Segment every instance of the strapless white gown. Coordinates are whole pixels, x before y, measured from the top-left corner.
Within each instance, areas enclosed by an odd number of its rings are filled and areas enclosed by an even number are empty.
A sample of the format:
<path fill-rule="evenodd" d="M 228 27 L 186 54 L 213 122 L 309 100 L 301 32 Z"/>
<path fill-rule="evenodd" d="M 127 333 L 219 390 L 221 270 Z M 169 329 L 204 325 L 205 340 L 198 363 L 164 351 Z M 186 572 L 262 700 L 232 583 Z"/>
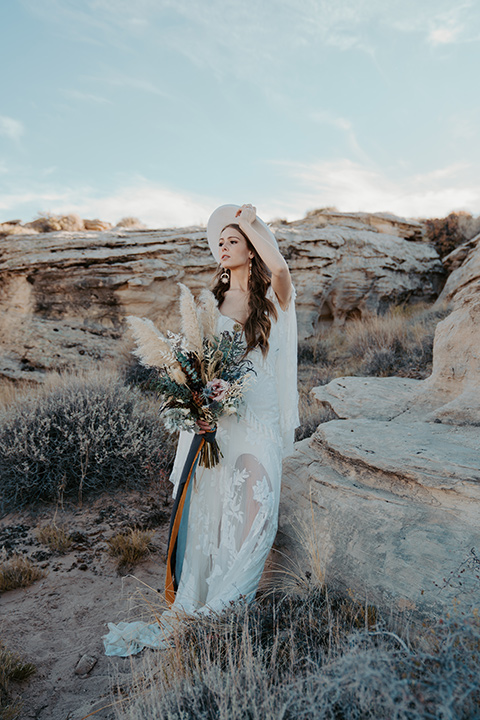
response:
<path fill-rule="evenodd" d="M 137 653 L 144 647 L 162 647 L 167 642 L 175 616 L 221 610 L 240 598 L 251 600 L 255 595 L 267 556 L 273 543 L 277 527 L 283 457 L 293 452 L 293 434 L 298 422 L 298 403 L 296 369 L 297 340 L 294 296 L 285 312 L 281 309 L 271 287 L 267 296 L 275 303 L 278 315 L 277 323 L 272 320 L 268 354 L 265 359 L 258 348 L 248 354 L 254 368 L 239 414 L 220 418 L 217 431 L 217 442 L 224 457 L 214 469 L 198 467 L 190 499 L 188 529 L 182 572 L 174 604 L 160 619 L 160 624 L 131 623 L 109 624 L 110 633 L 105 637 L 106 655 L 127 655 Z M 192 437 L 191 433 L 181 432 L 171 479 L 176 489 Z M 218 332 L 233 330 L 234 320 L 219 313 Z"/>

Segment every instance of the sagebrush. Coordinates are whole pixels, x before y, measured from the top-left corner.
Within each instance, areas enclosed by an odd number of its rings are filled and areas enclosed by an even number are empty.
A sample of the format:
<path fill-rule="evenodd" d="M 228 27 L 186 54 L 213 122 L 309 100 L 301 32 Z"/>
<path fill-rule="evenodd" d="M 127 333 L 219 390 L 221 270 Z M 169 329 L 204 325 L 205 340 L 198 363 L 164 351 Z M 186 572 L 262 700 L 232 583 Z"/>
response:
<path fill-rule="evenodd" d="M 136 489 L 169 470 L 173 459 L 173 443 L 168 439 L 158 417 L 159 404 L 151 399 L 145 399 L 138 390 L 127 387 L 114 375 L 92 373 L 88 377 L 72 376 L 59 379 L 57 385 L 32 398 L 22 399 L 0 414 L 0 503 L 3 511 L 44 501 L 61 501 L 65 498 L 80 500 L 87 495 L 122 487 Z"/>

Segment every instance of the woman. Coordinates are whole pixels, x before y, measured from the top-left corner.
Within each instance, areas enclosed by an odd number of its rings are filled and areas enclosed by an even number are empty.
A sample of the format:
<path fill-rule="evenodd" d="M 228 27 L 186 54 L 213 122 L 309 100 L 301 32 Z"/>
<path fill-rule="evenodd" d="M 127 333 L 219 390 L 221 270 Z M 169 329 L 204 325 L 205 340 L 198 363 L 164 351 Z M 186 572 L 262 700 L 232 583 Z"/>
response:
<path fill-rule="evenodd" d="M 297 344 L 294 293 L 287 264 L 280 253 L 274 235 L 256 215 L 256 209 L 250 205 L 225 205 L 218 208 L 209 219 L 207 233 L 210 248 L 219 265 L 213 292 L 219 305 L 218 332 L 242 329 L 248 357 L 255 371 L 246 390 L 239 416 L 231 415 L 219 419 L 216 438 L 223 456 L 219 465 L 211 469 L 198 468 L 193 489 L 190 495 L 185 535 L 182 539 L 182 566 L 174 603 L 157 624 L 132 623 L 113 626 L 105 642 L 107 654 L 132 654 L 145 647 L 162 647 L 178 615 L 218 611 L 240 598 L 253 599 L 269 552 L 276 534 L 283 457 L 293 452 L 293 432 L 298 423 L 298 402 L 296 378 L 296 360 Z M 192 437 L 189 433 L 181 432 L 171 479 L 176 490 Z M 211 431 L 206 422 L 200 421 L 198 433 Z"/>

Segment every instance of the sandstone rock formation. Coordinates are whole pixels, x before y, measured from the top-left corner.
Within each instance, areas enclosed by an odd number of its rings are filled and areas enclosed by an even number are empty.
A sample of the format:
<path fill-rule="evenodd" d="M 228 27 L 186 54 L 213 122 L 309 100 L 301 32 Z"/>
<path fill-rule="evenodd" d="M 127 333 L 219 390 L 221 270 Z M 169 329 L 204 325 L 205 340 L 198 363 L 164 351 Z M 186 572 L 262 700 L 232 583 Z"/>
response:
<path fill-rule="evenodd" d="M 419 242 L 409 242 L 405 237 L 418 239 L 418 223 L 383 215 L 377 216 L 358 214 L 345 215 L 313 213 L 303 220 L 285 224 L 277 224 L 273 227 L 283 253 L 287 259 L 297 288 L 300 337 L 307 337 L 332 324 L 341 324 L 351 318 L 358 318 L 370 311 L 381 312 L 392 304 L 420 301 L 431 302 L 436 298 L 443 284 L 445 273 L 436 251 L 429 245 Z M 376 229 L 377 221 L 383 230 Z"/>
<path fill-rule="evenodd" d="M 177 281 L 185 282 L 194 293 L 209 285 L 215 266 L 209 251 L 204 228 L 189 227 L 154 231 L 118 229 L 94 232 L 54 232 L 46 234 L 11 235 L 0 240 L 0 375 L 14 380 L 41 381 L 47 371 L 66 369 L 89 369 L 93 363 L 115 362 L 120 352 L 125 331 L 124 316 L 131 314 L 150 317 L 161 326 L 175 329 L 177 322 Z M 370 310 L 381 310 L 392 303 L 435 300 L 442 286 L 445 271 L 434 249 L 422 242 L 412 242 L 406 238 L 419 239 L 418 223 L 387 216 L 350 215 L 316 213 L 294 223 L 276 223 L 274 227 L 282 251 L 288 259 L 298 294 L 299 337 L 306 337 L 325 324 L 339 323 Z"/>
<path fill-rule="evenodd" d="M 459 301 L 463 296 L 470 295 L 476 291 L 480 291 L 480 234 L 474 238 L 461 245 L 443 259 L 443 263 L 450 274 L 441 295 L 438 300 L 439 303 L 444 302 Z"/>
<path fill-rule="evenodd" d="M 299 443 L 285 466 L 278 545 L 301 567 L 305 567 L 309 543 L 330 581 L 388 609 L 434 611 L 442 607 L 451 610 L 457 600 L 478 607 L 480 600 L 480 377 L 480 292 L 473 268 L 478 267 L 473 253 L 467 265 L 455 271 L 459 282 L 444 291 L 453 302 L 453 312 L 438 325 L 435 337 L 432 375 L 424 381 L 401 378 L 339 378 L 313 391 L 318 400 L 336 413 L 337 419 L 320 426 L 312 437 Z M 296 539 L 299 527 L 307 528 L 307 542 Z"/>
<path fill-rule="evenodd" d="M 338 225 L 360 230 L 373 229 L 379 232 L 404 238 L 409 240 L 420 241 L 424 239 L 424 227 L 423 223 L 415 220 L 402 218 L 389 213 L 367 213 L 363 212 L 353 213 L 342 213 L 332 209 L 327 208 L 310 212 L 301 223 L 311 223 L 320 227 L 330 225 Z"/>

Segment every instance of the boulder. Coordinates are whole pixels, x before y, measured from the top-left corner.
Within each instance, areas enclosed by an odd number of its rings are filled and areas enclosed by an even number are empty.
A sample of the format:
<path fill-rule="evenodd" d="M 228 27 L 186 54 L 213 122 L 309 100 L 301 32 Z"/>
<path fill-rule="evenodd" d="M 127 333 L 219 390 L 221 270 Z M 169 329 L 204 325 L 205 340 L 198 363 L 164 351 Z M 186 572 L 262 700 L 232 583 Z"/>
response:
<path fill-rule="evenodd" d="M 289 557 L 288 567 L 321 569 L 328 581 L 393 613 L 408 610 L 428 614 L 452 609 L 455 603 L 479 608 L 480 596 L 480 298 L 474 277 L 470 283 L 464 271 L 461 286 L 451 296 L 454 310 L 436 328 L 432 374 L 424 381 L 401 378 L 339 378 L 312 391 L 315 397 L 339 419 L 320 425 L 313 436 L 297 444 L 294 455 L 285 462 L 277 544 L 283 557 Z"/>
<path fill-rule="evenodd" d="M 473 295 L 479 292 L 480 288 L 480 233 L 476 237 L 460 246 L 444 258 L 443 261 L 450 274 L 440 295 L 437 301 L 439 303 L 450 302 L 461 303 L 464 297 L 470 296 L 472 301 L 474 300 Z"/>

